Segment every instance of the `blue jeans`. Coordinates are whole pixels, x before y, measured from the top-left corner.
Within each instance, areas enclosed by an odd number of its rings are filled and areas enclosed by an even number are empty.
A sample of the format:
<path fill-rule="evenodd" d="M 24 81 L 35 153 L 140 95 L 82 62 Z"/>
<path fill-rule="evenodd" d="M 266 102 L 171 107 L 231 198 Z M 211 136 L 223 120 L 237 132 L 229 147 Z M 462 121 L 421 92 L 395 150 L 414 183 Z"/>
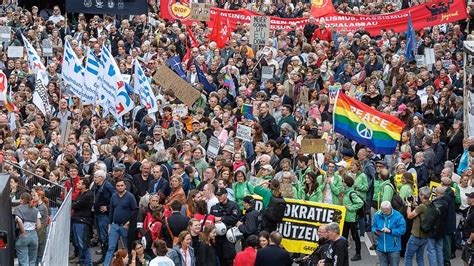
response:
<path fill-rule="evenodd" d="M 416 253 L 416 259 L 417 265 L 424 265 L 424 253 L 425 247 L 429 239 L 425 238 L 421 238 L 411 235 L 407 243 L 405 257 L 405 266 L 409 266 L 413 265 L 413 258 Z"/>
<path fill-rule="evenodd" d="M 84 264 L 88 266 L 92 266 L 92 253 L 90 245 L 85 242 L 91 240 L 86 237 L 86 231 L 84 230 L 89 230 L 86 224 L 80 223 L 73 223 L 72 225 L 73 231 L 74 241 L 78 249 L 79 259 L 80 263 Z"/>
<path fill-rule="evenodd" d="M 400 252 L 386 252 L 376 251 L 379 261 L 380 266 L 398 266 L 400 261 Z"/>
<path fill-rule="evenodd" d="M 95 217 L 95 221 L 97 229 L 98 234 L 98 238 L 101 243 L 107 243 L 108 241 L 108 231 L 109 219 L 108 215 L 100 214 L 96 214 Z"/>
<path fill-rule="evenodd" d="M 441 239 L 428 238 L 427 244 L 426 246 L 427 256 L 429 261 L 429 265 L 432 266 L 442 266 L 444 265 L 443 258 L 443 241 L 442 237 Z"/>
<path fill-rule="evenodd" d="M 108 240 L 108 244 L 109 244 L 104 263 L 104 265 L 110 265 L 111 262 L 116 248 L 117 246 L 119 237 L 121 237 L 124 245 L 126 249 L 127 247 L 127 242 L 128 230 L 122 226 L 118 225 L 119 224 L 112 223 L 110 226 L 109 236 Z"/>
<path fill-rule="evenodd" d="M 38 238 L 36 230 L 30 230 L 25 232 L 27 234 L 24 236 L 20 236 L 15 242 L 15 247 L 17 255 L 19 266 L 35 266 L 37 261 L 38 242 Z"/>

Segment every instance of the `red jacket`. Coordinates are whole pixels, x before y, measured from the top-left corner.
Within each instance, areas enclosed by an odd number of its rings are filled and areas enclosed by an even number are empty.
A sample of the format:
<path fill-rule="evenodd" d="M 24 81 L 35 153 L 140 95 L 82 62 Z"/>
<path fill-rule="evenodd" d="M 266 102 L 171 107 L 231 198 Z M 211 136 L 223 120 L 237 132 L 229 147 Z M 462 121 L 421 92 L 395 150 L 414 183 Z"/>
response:
<path fill-rule="evenodd" d="M 256 257 L 256 249 L 255 249 L 251 247 L 247 247 L 242 251 L 238 253 L 237 254 L 234 261 L 234 266 L 253 266 L 255 265 Z"/>
<path fill-rule="evenodd" d="M 76 199 L 80 192 L 80 191 L 81 190 L 77 189 L 77 185 L 81 178 L 79 175 L 73 180 L 73 184 L 71 187 L 70 180 L 69 178 L 65 183 L 65 185 L 68 193 L 71 189 L 73 189 L 72 198 L 73 202 Z"/>
<path fill-rule="evenodd" d="M 328 41 L 326 42 L 331 42 L 332 40 L 332 36 L 331 31 L 327 29 L 327 28 L 323 30 L 319 28 L 315 30 L 312 37 L 311 42 L 316 39 L 321 40 Z"/>

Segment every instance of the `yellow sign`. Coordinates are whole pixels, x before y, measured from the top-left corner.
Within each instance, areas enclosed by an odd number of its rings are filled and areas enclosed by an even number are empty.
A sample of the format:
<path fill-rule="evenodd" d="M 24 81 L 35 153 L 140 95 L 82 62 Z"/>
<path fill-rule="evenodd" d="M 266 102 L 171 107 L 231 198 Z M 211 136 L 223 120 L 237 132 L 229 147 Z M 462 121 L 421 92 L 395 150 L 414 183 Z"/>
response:
<path fill-rule="evenodd" d="M 301 151 L 304 153 L 314 154 L 315 153 L 322 153 L 326 152 L 326 145 L 327 141 L 323 139 L 303 139 L 301 142 Z"/>
<path fill-rule="evenodd" d="M 416 173 L 412 173 L 413 179 L 413 195 L 414 197 L 418 196 L 417 178 Z M 402 185 L 402 174 L 397 174 L 395 177 L 395 183 L 397 190 L 398 192 L 399 190 L 399 189 Z"/>
<path fill-rule="evenodd" d="M 277 225 L 277 229 L 283 236 L 282 244 L 287 251 L 293 253 L 311 254 L 317 247 L 318 236 L 317 234 L 319 226 L 333 222 L 338 223 L 342 233 L 346 210 L 344 206 L 320 203 L 302 200 L 290 199 L 286 198 L 286 210 L 284 215 L 283 222 Z M 263 207 L 263 203 L 260 196 L 256 195 L 253 195 L 256 200 L 256 209 L 260 211 Z"/>

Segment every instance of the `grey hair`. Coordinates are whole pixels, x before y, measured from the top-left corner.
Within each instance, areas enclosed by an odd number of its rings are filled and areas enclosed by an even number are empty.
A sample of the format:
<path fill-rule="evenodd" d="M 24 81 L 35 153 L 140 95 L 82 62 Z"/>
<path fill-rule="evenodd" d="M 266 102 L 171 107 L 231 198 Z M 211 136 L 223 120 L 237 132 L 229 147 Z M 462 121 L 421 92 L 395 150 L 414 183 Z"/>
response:
<path fill-rule="evenodd" d="M 445 161 L 444 166 L 446 168 L 454 169 L 454 163 L 451 161 Z"/>
<path fill-rule="evenodd" d="M 421 152 L 417 152 L 415 155 L 415 157 L 424 158 L 424 152 L 420 151 Z"/>
<path fill-rule="evenodd" d="M 168 158 L 165 150 L 160 150 L 154 155 L 153 155 L 151 159 L 153 162 L 160 163 L 166 162 Z"/>
<path fill-rule="evenodd" d="M 95 166 L 96 166 L 101 170 L 105 172 L 107 171 L 107 167 L 105 163 L 103 162 L 96 162 Z"/>
<path fill-rule="evenodd" d="M 445 168 L 448 172 L 448 174 L 449 176 L 447 177 L 451 178 L 454 172 L 453 168 L 449 167 L 445 167 L 444 170 Z"/>
<path fill-rule="evenodd" d="M 332 222 L 326 225 L 326 230 L 329 231 L 333 232 L 337 234 L 340 234 L 340 229 L 339 224 L 335 222 Z"/>
<path fill-rule="evenodd" d="M 390 208 L 391 210 L 392 206 L 390 201 L 383 201 L 380 206 L 381 210 L 383 208 Z"/>
<path fill-rule="evenodd" d="M 429 187 L 425 186 L 421 188 L 420 187 L 418 191 L 420 196 L 421 197 L 422 197 L 426 199 L 430 199 L 429 198 L 431 194 L 431 191 Z"/>
<path fill-rule="evenodd" d="M 103 170 L 98 170 L 97 171 L 96 170 L 94 174 L 95 176 L 99 176 L 105 178 L 106 178 L 106 172 Z"/>

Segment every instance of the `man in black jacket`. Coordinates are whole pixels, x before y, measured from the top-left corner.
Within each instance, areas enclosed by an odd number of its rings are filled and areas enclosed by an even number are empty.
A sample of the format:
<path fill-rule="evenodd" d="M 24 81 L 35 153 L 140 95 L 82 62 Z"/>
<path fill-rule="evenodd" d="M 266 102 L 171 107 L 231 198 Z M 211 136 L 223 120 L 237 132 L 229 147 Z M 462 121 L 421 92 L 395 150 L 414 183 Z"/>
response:
<path fill-rule="evenodd" d="M 269 107 L 268 103 L 264 102 L 260 104 L 259 109 L 260 116 L 258 117 L 259 123 L 261 126 L 263 130 L 267 135 L 269 139 L 276 139 L 279 135 L 279 129 L 274 117 L 269 113 Z"/>
<path fill-rule="evenodd" d="M 332 222 L 326 226 L 328 233 L 328 237 L 331 242 L 328 248 L 327 255 L 329 257 L 319 262 L 325 263 L 323 265 L 345 266 L 349 266 L 348 245 L 348 241 L 340 235 L 340 229 L 338 223 Z"/>
<path fill-rule="evenodd" d="M 106 180 L 106 172 L 103 170 L 99 170 L 94 173 L 93 179 L 94 183 L 92 190 L 94 197 L 94 205 L 93 205 L 95 216 L 94 214 L 98 237 L 101 246 L 102 256 L 96 263 L 100 264 L 104 262 L 106 253 L 108 248 L 108 236 L 109 214 L 109 210 L 110 200 L 112 196 L 115 192 L 115 189 L 110 182 Z"/>
<path fill-rule="evenodd" d="M 169 217 L 165 218 L 162 231 L 163 235 L 163 239 L 167 242 L 167 247 L 172 248 L 175 243 L 173 243 L 181 232 L 187 230 L 189 223 L 189 218 L 185 216 L 181 213 L 182 204 L 177 200 L 171 202 L 170 206 L 172 213 Z"/>
<path fill-rule="evenodd" d="M 243 239 L 247 239 L 251 235 L 258 235 L 260 227 L 261 219 L 261 213 L 257 210 L 255 210 L 255 200 L 252 196 L 248 195 L 243 198 L 243 205 L 246 211 L 245 215 L 242 218 L 236 225 L 241 233 L 243 234 Z M 243 243 L 243 247 L 246 247 L 245 243 Z"/>
<path fill-rule="evenodd" d="M 270 235 L 269 241 L 269 245 L 266 247 L 257 251 L 256 261 L 255 262 L 255 266 L 265 266 L 269 265 L 276 266 L 288 266 L 292 265 L 292 260 L 288 251 L 280 247 L 281 241 L 282 241 L 282 237 L 280 233 L 274 230 Z"/>
<path fill-rule="evenodd" d="M 89 190 L 90 182 L 88 179 L 83 178 L 78 182 L 77 187 L 80 191 L 79 195 L 77 197 L 72 204 L 73 215 L 72 216 L 72 226 L 73 234 L 75 245 L 79 252 L 79 264 L 92 265 L 92 254 L 90 244 L 90 240 L 92 237 L 92 225 L 93 221 L 92 216 L 92 207 L 94 203 L 94 197 L 93 192 Z"/>
<path fill-rule="evenodd" d="M 318 233 L 317 231 L 318 237 L 318 244 L 317 248 L 313 251 L 313 253 L 308 256 L 303 256 L 300 260 L 307 263 L 307 265 L 313 265 L 317 264 L 320 260 L 324 260 L 327 259 L 326 254 L 331 242 L 328 238 L 328 232 L 326 228 L 326 225 L 321 225 L 318 229 Z"/>

